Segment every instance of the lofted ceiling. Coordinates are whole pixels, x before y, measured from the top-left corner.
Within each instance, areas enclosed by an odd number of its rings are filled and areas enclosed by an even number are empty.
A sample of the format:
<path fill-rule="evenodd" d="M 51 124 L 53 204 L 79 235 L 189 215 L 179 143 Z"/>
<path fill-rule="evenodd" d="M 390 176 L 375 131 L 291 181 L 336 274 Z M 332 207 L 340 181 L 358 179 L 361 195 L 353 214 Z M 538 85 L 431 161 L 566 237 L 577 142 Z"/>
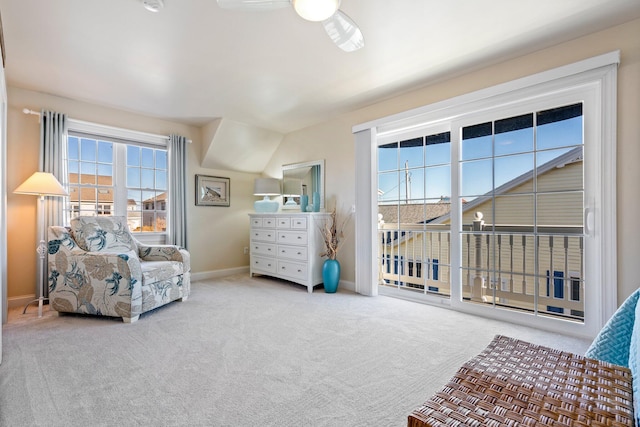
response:
<path fill-rule="evenodd" d="M 158 14 L 144 10 L 141 0 L 0 0 L 6 51 L 6 77 L 9 85 L 184 123 L 220 128 L 220 121 L 283 135 L 435 80 L 527 53 L 640 17 L 640 0 L 342 0 L 341 9 L 357 23 L 364 35 L 365 47 L 349 54 L 332 44 L 321 24 L 305 21 L 288 8 L 265 12 L 246 12 L 220 9 L 215 0 L 164 0 L 165 6 Z"/>

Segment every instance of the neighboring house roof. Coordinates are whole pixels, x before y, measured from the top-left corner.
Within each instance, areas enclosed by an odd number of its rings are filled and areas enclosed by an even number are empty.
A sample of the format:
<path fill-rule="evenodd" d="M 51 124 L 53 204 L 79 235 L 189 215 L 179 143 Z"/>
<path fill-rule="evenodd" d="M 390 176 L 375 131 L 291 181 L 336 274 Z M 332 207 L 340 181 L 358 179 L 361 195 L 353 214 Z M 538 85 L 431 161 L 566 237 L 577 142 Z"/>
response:
<path fill-rule="evenodd" d="M 439 203 L 415 204 L 408 204 L 378 205 L 378 212 L 383 215 L 383 220 L 387 223 L 398 223 L 399 217 L 402 223 L 428 223 L 439 217 L 449 213 L 451 205 L 449 202 L 437 202 Z"/>
<path fill-rule="evenodd" d="M 532 173 L 529 171 L 497 187 L 495 190 L 478 197 L 471 201 L 464 204 L 463 213 L 468 211 L 478 206 L 497 195 L 505 194 L 516 187 L 532 179 Z M 583 161 L 583 147 L 579 146 L 556 158 L 548 162 L 543 164 L 536 168 L 536 175 L 539 176 L 556 168 L 560 168 L 573 163 Z M 450 220 L 450 211 L 444 215 L 433 220 L 433 223 L 443 223 Z"/>
<path fill-rule="evenodd" d="M 90 185 L 94 185 L 97 178 L 97 185 L 102 186 L 109 187 L 113 185 L 113 178 L 109 176 L 86 174 L 69 173 L 70 189 L 70 198 L 71 202 L 95 202 L 97 197 L 97 201 L 104 204 L 109 203 L 113 203 L 113 191 L 106 188 L 98 188 L 97 192 L 95 187 L 80 187 L 80 192 L 78 195 L 78 183 L 90 183 Z"/>
<path fill-rule="evenodd" d="M 450 220 L 451 205 L 449 201 L 437 203 L 422 204 L 379 205 L 378 210 L 383 216 L 383 220 L 388 224 L 398 223 L 398 213 L 403 224 L 417 224 L 421 223 L 442 224 Z M 480 196 L 469 202 L 464 201 L 463 213 L 482 204 L 496 195 L 504 194 L 532 179 L 533 174 L 529 171 L 496 188 L 495 191 Z M 564 154 L 536 168 L 536 174 L 539 176 L 552 170 L 583 160 L 583 147 L 577 147 Z M 410 231 L 394 232 L 391 240 L 397 245 L 404 241 L 412 239 L 414 234 Z"/>
<path fill-rule="evenodd" d="M 157 202 L 166 200 L 167 198 L 167 193 L 165 192 L 163 192 L 154 197 L 149 198 L 143 201 L 143 203 Z"/>
<path fill-rule="evenodd" d="M 96 194 L 95 187 L 80 187 L 80 197 L 76 196 L 75 193 L 78 187 L 78 183 L 92 182 L 97 178 L 97 185 L 102 186 L 109 187 L 113 185 L 113 178 L 110 176 L 87 174 L 70 173 L 69 176 L 71 191 L 71 201 L 90 202 L 96 200 Z M 98 188 L 97 194 L 98 202 L 107 203 L 113 203 L 113 191 L 103 191 L 103 189 Z M 166 201 L 168 193 L 164 192 L 145 200 L 142 203 Z M 127 199 L 127 206 L 138 206 L 134 199 Z"/>

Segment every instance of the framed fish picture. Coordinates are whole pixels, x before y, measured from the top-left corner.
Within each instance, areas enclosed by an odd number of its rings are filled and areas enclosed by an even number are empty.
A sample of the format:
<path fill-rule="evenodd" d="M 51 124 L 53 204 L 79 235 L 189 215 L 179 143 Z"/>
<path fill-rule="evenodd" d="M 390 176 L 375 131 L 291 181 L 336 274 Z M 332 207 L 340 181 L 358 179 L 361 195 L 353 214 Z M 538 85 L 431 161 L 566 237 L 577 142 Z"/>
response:
<path fill-rule="evenodd" d="M 196 198 L 195 204 L 198 206 L 215 206 L 230 207 L 230 178 L 202 175 L 196 174 L 195 190 Z"/>

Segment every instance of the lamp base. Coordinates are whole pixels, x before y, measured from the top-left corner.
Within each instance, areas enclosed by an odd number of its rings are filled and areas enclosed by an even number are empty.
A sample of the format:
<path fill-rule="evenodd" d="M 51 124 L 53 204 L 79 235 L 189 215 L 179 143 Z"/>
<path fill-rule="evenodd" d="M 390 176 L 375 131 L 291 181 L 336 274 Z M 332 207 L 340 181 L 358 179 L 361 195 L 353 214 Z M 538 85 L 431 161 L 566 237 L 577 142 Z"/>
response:
<path fill-rule="evenodd" d="M 265 213 L 278 212 L 279 206 L 279 202 L 270 200 L 268 196 L 265 196 L 263 200 L 259 200 L 254 202 L 254 208 L 256 212 Z"/>
<path fill-rule="evenodd" d="M 38 298 L 33 300 L 28 303 L 25 307 L 22 314 L 26 314 L 28 307 L 32 304 L 36 302 L 38 303 L 38 318 L 42 317 L 43 313 L 43 305 L 45 301 L 49 302 L 49 298 L 40 297 Z"/>
<path fill-rule="evenodd" d="M 285 206 L 298 206 L 295 200 L 294 201 L 294 197 L 288 197 L 287 199 L 287 203 L 286 201 Z"/>

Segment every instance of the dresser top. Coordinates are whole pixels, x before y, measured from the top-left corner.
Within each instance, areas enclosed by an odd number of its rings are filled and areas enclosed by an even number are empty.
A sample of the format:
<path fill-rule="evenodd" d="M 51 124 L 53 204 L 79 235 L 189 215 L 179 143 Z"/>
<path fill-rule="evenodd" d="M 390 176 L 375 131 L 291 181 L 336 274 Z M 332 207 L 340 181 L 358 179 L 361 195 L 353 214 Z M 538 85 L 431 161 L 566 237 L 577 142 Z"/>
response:
<path fill-rule="evenodd" d="M 281 216 L 294 217 L 307 216 L 311 217 L 316 216 L 327 216 L 331 214 L 327 212 L 300 212 L 292 211 L 290 212 L 275 212 L 259 213 L 255 212 L 249 213 L 250 217 L 256 216 L 257 217 L 276 217 Z"/>

